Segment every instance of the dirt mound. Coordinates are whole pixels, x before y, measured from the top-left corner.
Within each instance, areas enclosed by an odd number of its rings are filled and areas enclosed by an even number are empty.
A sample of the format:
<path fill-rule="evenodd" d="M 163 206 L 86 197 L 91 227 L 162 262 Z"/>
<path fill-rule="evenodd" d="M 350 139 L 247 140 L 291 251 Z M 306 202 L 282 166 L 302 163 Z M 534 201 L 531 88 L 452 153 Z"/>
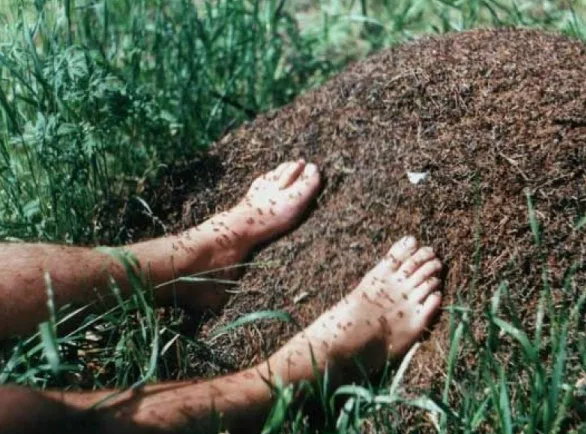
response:
<path fill-rule="evenodd" d="M 506 281 L 528 315 L 533 318 L 542 282 L 542 262 L 529 225 L 526 191 L 532 197 L 543 234 L 554 297 L 560 293 L 565 270 L 576 260 L 581 264 L 577 279 L 580 285 L 586 284 L 585 239 L 573 227 L 586 210 L 586 50 L 584 44 L 559 36 L 526 30 L 472 31 L 414 42 L 379 54 L 353 66 L 321 88 L 302 97 L 280 111 L 266 115 L 233 132 L 216 144 L 212 152 L 222 161 L 224 173 L 212 190 L 218 210 L 237 202 L 254 177 L 285 160 L 302 157 L 320 164 L 326 182 L 315 209 L 298 229 L 261 250 L 254 259 L 267 265 L 249 270 L 242 279 L 241 292 L 233 297 L 221 317 L 207 327 L 225 324 L 246 313 L 266 309 L 286 309 L 304 326 L 351 289 L 365 272 L 380 259 L 392 241 L 409 232 L 436 248 L 447 265 L 444 289 L 447 304 L 459 299 L 479 313 L 500 282 Z M 215 342 L 215 357 L 240 367 L 249 366 L 287 340 L 294 327 L 269 321 L 233 331 Z M 442 364 L 448 349 L 448 313 L 442 316 L 414 362 L 410 375 L 413 386 L 443 383 Z M 210 211 L 210 201 L 191 200 L 191 218 L 180 223 L 186 227 Z M 410 182 L 408 172 L 427 173 L 427 178 L 417 184 Z"/>

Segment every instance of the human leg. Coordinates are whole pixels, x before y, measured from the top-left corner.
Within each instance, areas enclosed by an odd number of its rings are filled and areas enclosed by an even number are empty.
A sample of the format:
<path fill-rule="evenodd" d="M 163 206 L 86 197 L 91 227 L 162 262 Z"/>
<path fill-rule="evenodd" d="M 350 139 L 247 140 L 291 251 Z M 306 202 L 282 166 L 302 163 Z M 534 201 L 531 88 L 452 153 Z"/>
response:
<path fill-rule="evenodd" d="M 130 254 L 137 260 L 143 273 L 149 277 L 151 285 L 158 286 L 154 294 L 157 303 L 161 305 L 176 303 L 191 309 L 219 308 L 226 298 L 225 288 L 211 279 L 188 283 L 179 281 L 168 285 L 160 285 L 182 276 L 200 273 L 214 269 L 226 269 L 241 262 L 255 246 L 287 231 L 296 223 L 319 189 L 320 179 L 316 165 L 298 161 L 286 163 L 255 180 L 245 198 L 236 206 L 180 234 L 138 243 L 116 250 Z M 109 282 L 112 276 L 120 287 L 123 297 L 133 293 L 127 272 L 119 261 L 102 250 L 45 244 L 5 243 L 0 246 L 0 339 L 32 331 L 38 323 L 47 318 L 47 283 L 49 278 L 54 296 L 54 302 L 57 307 L 68 304 L 85 305 L 100 299 L 103 305 L 113 304 Z M 225 270 L 215 274 L 219 278 L 234 277 Z"/>
<path fill-rule="evenodd" d="M 408 237 L 395 244 L 383 260 L 367 274 L 357 288 L 303 331 L 294 337 L 266 361 L 250 369 L 231 375 L 203 382 L 188 381 L 147 386 L 140 390 L 122 393 L 96 410 L 89 410 L 95 402 L 107 396 L 111 391 L 81 393 L 24 391 L 20 389 L 0 389 L 0 427 L 21 427 L 17 432 L 28 434 L 40 434 L 47 425 L 43 420 L 65 427 L 83 427 L 87 433 L 111 433 L 208 432 L 215 427 L 214 413 L 220 416 L 223 428 L 231 432 L 253 432 L 261 426 L 273 403 L 270 384 L 275 384 L 278 377 L 284 385 L 315 380 L 315 365 L 322 374 L 328 368 L 332 379 L 340 383 L 348 373 L 357 372 L 356 364 L 360 363 L 368 372 L 375 372 L 383 367 L 389 357 L 398 358 L 418 339 L 439 309 L 441 298 L 436 290 L 440 283 L 437 277 L 441 265 L 430 248 L 417 249 L 414 238 Z M 23 415 L 39 423 L 26 432 L 16 420 L 14 415 Z M 19 398 L 20 413 L 14 409 L 10 394 Z M 49 415 L 46 411 L 47 407 L 53 409 Z"/>

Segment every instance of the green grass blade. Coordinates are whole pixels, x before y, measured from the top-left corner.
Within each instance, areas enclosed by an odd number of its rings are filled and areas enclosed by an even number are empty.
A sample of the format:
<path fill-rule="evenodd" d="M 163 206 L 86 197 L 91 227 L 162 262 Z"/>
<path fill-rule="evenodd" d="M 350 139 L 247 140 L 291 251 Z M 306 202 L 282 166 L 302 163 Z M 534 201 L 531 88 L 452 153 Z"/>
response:
<path fill-rule="evenodd" d="M 499 400 L 498 404 L 502 431 L 505 434 L 513 434 L 513 426 L 512 417 L 511 404 L 508 393 L 505 374 L 503 369 L 500 369 L 499 384 Z"/>
<path fill-rule="evenodd" d="M 292 316 L 288 312 L 276 310 L 267 310 L 263 311 L 259 311 L 244 315 L 236 320 L 225 326 L 219 328 L 212 333 L 211 332 L 211 337 L 216 337 L 229 331 L 258 321 L 274 320 L 278 320 L 294 324 L 299 328 L 299 326 Z"/>
<path fill-rule="evenodd" d="M 393 378 L 392 382 L 389 389 L 389 394 L 392 398 L 398 396 L 399 392 L 399 388 L 406 372 L 412 359 L 419 348 L 420 344 L 416 342 L 404 357 L 396 373 Z"/>
<path fill-rule="evenodd" d="M 509 323 L 499 318 L 493 318 L 493 322 L 504 332 L 512 337 L 520 343 L 522 347 L 527 358 L 532 362 L 537 362 L 537 355 L 536 351 L 526 334 Z"/>
<path fill-rule="evenodd" d="M 39 325 L 39 330 L 44 354 L 54 375 L 58 374 L 60 370 L 61 364 L 58 347 L 57 341 L 53 331 L 52 325 L 48 322 L 44 322 Z"/>

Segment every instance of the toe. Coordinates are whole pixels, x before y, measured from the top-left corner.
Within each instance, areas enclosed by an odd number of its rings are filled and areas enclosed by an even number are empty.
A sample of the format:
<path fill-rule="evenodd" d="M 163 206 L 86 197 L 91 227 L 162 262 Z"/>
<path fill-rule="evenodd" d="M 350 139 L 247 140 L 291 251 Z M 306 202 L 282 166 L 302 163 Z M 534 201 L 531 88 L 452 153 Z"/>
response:
<path fill-rule="evenodd" d="M 400 268 L 400 272 L 406 277 L 408 277 L 414 274 L 414 272 L 427 262 L 435 258 L 435 253 L 431 247 L 422 247 L 406 260 Z"/>
<path fill-rule="evenodd" d="M 278 182 L 283 171 L 291 165 L 296 163 L 289 161 L 281 164 L 274 169 L 257 178 L 254 182 Z"/>
<path fill-rule="evenodd" d="M 412 236 L 406 236 L 392 246 L 385 258 L 385 262 L 390 266 L 393 271 L 397 270 L 403 262 L 407 260 L 410 256 L 414 254 L 417 248 L 417 243 L 416 239 Z"/>
<path fill-rule="evenodd" d="M 309 163 L 305 165 L 301 178 L 307 182 L 315 181 L 319 181 L 320 175 L 319 176 L 319 171 L 317 165 L 312 163 Z"/>
<path fill-rule="evenodd" d="M 437 290 L 440 285 L 441 281 L 436 277 L 431 277 L 412 290 L 412 291 L 408 297 L 418 303 L 422 303 L 433 291 Z"/>
<path fill-rule="evenodd" d="M 305 160 L 300 160 L 290 164 L 285 168 L 283 170 L 281 174 L 279 175 L 278 184 L 279 189 L 284 189 L 288 187 L 299 177 L 303 170 L 305 166 Z"/>
<path fill-rule="evenodd" d="M 304 196 L 309 198 L 314 196 L 320 185 L 320 176 L 318 168 L 315 164 L 310 163 L 305 165 L 302 174 L 297 178 L 297 182 L 294 181 L 288 189 L 288 194 L 295 198 Z M 303 179 L 303 183 L 299 181 Z"/>
<path fill-rule="evenodd" d="M 442 268 L 442 263 L 436 258 L 429 260 L 418 267 L 409 278 L 409 285 L 412 287 L 417 287 L 431 277 L 438 273 Z"/>
<path fill-rule="evenodd" d="M 441 303 L 442 298 L 440 292 L 434 292 L 427 297 L 418 311 L 419 315 L 418 321 L 419 321 L 422 329 L 428 326 L 428 325 L 435 316 L 439 310 Z"/>
<path fill-rule="evenodd" d="M 285 170 L 286 169 L 293 164 L 295 164 L 295 162 L 288 161 L 283 163 L 282 163 L 275 169 L 271 172 L 274 174 L 274 180 L 277 182 Z"/>
<path fill-rule="evenodd" d="M 291 183 L 290 187 L 297 187 L 300 189 L 305 189 L 309 186 L 319 185 L 320 176 L 319 171 L 316 165 L 312 163 L 307 163 L 303 168 L 303 172 L 301 172 L 301 176 L 297 175 L 297 179 Z M 302 180 L 304 182 L 298 182 Z"/>

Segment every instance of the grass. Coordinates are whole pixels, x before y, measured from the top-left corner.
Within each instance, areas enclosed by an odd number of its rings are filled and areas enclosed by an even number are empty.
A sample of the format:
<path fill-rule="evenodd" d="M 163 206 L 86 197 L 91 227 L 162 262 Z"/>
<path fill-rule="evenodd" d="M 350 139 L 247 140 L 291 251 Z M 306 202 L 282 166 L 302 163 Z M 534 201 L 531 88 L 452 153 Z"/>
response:
<path fill-rule="evenodd" d="M 155 179 L 158 170 L 171 162 L 192 157 L 228 129 L 260 112 L 287 103 L 311 82 L 330 72 L 330 63 L 313 54 L 314 38 L 301 36 L 290 16 L 278 10 L 275 2 L 226 1 L 197 7 L 189 0 L 167 2 L 152 0 L 112 0 L 99 2 L 47 1 L 9 3 L 3 16 L 0 61 L 1 150 L 0 171 L 1 237 L 72 242 L 92 242 L 99 230 L 93 217 L 102 205 L 116 198 L 140 193 L 145 181 Z"/>
<path fill-rule="evenodd" d="M 100 237 L 100 221 L 94 217 L 110 203 L 141 194 L 146 182 L 156 182 L 158 171 L 177 161 L 190 159 L 231 128 L 261 112 L 284 105 L 305 90 L 318 85 L 349 62 L 382 48 L 423 35 L 478 27 L 523 26 L 546 28 L 586 40 L 585 1 L 441 0 L 313 1 L 291 2 L 240 0 L 197 1 L 181 0 L 0 1 L 0 239 L 40 240 L 91 244 Z M 406 394 L 399 386 L 410 358 L 379 383 L 362 386 L 344 386 L 328 396 L 326 377 L 317 385 L 299 385 L 320 402 L 327 416 L 324 432 L 359 433 L 368 425 L 375 432 L 398 432 L 404 429 L 398 423 L 406 405 L 414 408 L 441 432 L 554 433 L 586 431 L 583 400 L 586 395 L 586 341 L 581 320 L 586 295 L 554 304 L 545 278 L 532 329 L 523 326 L 515 312 L 519 309 L 511 288 L 503 281 L 479 318 L 470 308 L 474 290 L 462 291 L 460 303 L 447 308 L 451 326 L 444 383 L 439 395 L 426 390 L 417 398 Z M 100 315 L 88 315 L 84 307 L 71 313 L 54 312 L 36 335 L 4 346 L 0 355 L 0 385 L 9 382 L 40 387 L 81 385 L 88 388 L 134 387 L 163 378 L 189 378 L 188 356 L 206 350 L 206 345 L 181 334 L 183 317 L 174 311 L 164 316 L 153 309 L 140 274 L 134 277 L 135 296 Z M 280 387 L 278 401 L 266 423 L 264 432 L 282 432 L 285 424 L 297 432 L 308 431 L 302 411 L 292 409 L 293 387 Z M 528 197 L 528 214 L 537 247 L 542 245 L 542 232 Z M 84 319 L 73 331 L 56 333 L 74 315 Z M 277 312 L 258 313 L 233 325 L 238 327 L 252 319 L 281 318 Z M 488 338 L 479 342 L 473 333 L 479 326 L 488 331 Z M 547 277 L 545 250 L 536 260 Z M 568 295 L 576 268 L 569 268 L 566 281 Z M 334 411 L 333 399 L 343 401 L 343 412 Z M 51 300 L 51 281 L 47 278 L 48 295 Z M 586 230 L 584 219 L 575 230 Z M 132 258 L 119 258 L 128 265 Z"/>

